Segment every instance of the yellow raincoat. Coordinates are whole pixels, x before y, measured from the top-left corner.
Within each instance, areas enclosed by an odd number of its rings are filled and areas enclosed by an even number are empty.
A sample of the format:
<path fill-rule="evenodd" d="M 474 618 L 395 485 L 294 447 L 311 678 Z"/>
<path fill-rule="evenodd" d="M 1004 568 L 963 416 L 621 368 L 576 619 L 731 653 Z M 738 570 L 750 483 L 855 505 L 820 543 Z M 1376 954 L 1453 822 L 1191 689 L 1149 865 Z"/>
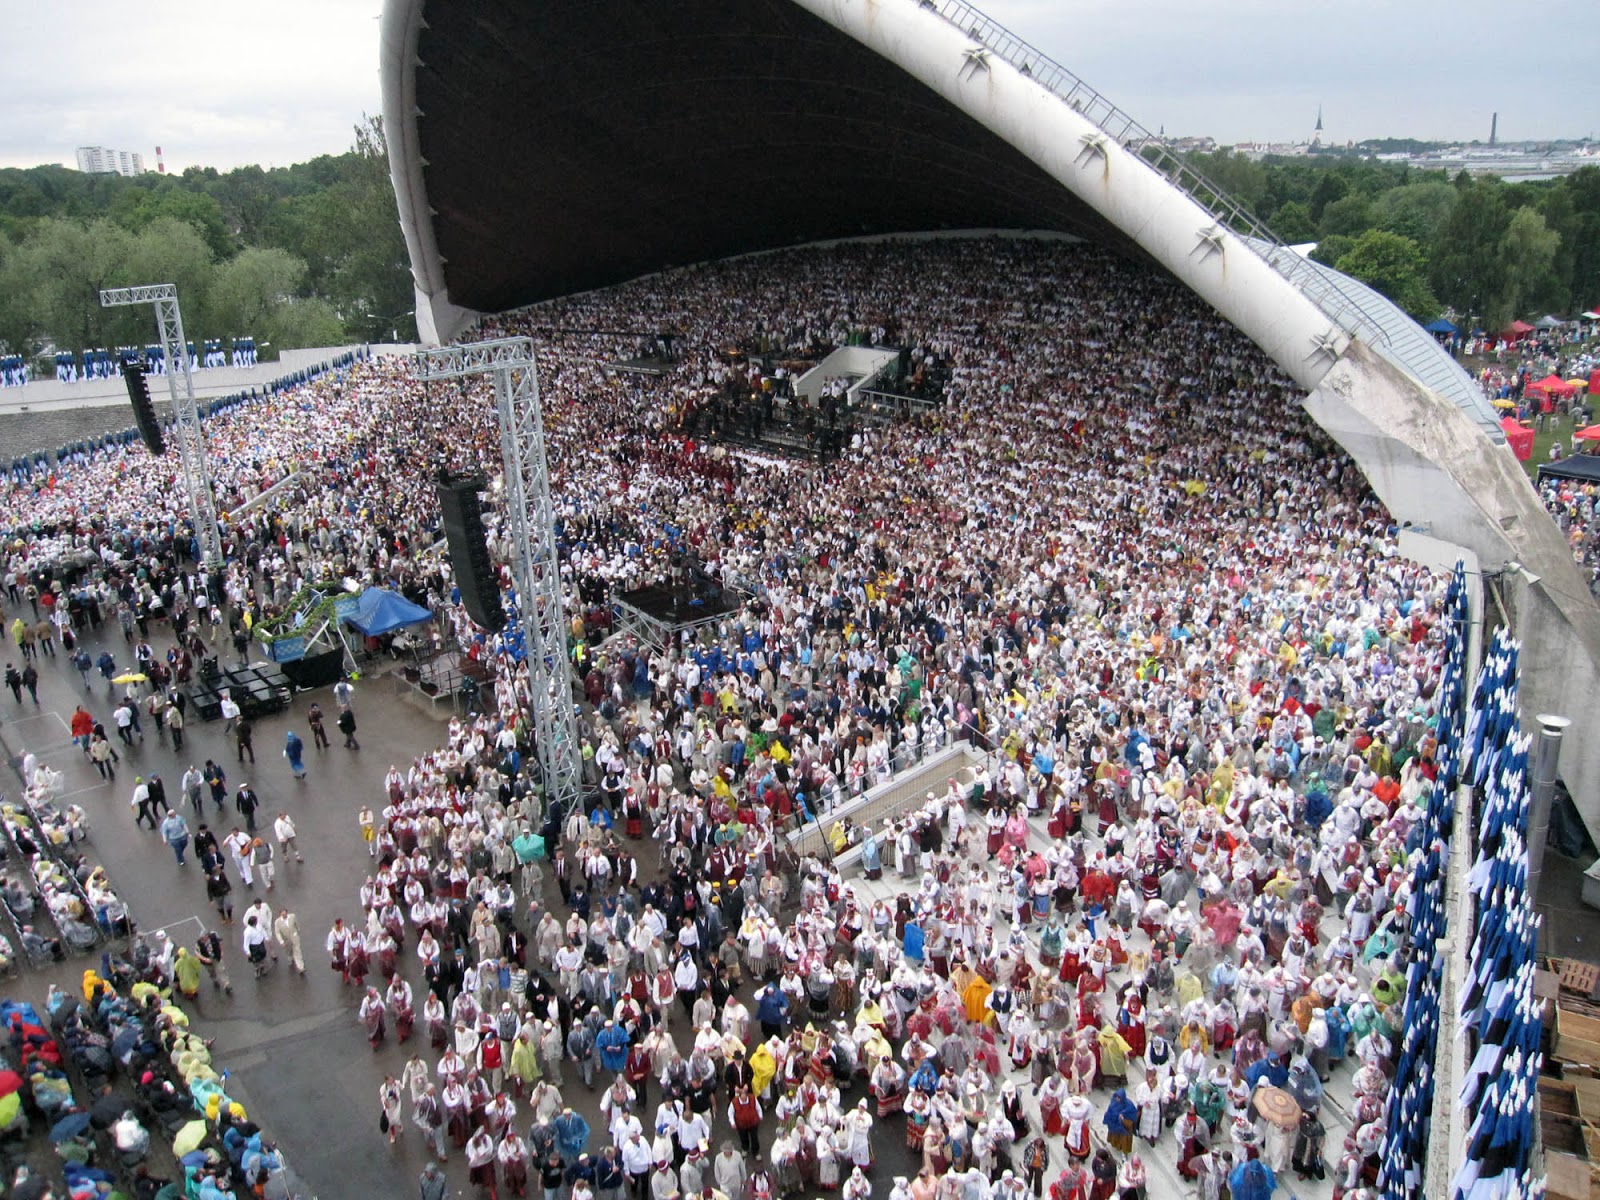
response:
<path fill-rule="evenodd" d="M 1109 1076 L 1125 1077 L 1127 1073 L 1127 1056 L 1132 1047 L 1120 1034 L 1114 1025 L 1107 1023 L 1098 1034 L 1102 1074 Z"/>
<path fill-rule="evenodd" d="M 962 999 L 968 1019 L 975 1023 L 993 1023 L 993 1011 L 986 1005 L 993 988 L 981 975 L 974 977 L 962 993 Z"/>
<path fill-rule="evenodd" d="M 749 1063 L 752 1074 L 752 1094 L 761 1095 L 776 1074 L 777 1066 L 771 1051 L 766 1043 L 762 1043 L 750 1054 Z"/>
<path fill-rule="evenodd" d="M 519 1038 L 513 1040 L 510 1058 L 510 1069 L 513 1075 L 525 1083 L 530 1084 L 540 1079 L 542 1073 L 538 1064 L 536 1043 L 530 1039 L 525 1041 Z"/>
<path fill-rule="evenodd" d="M 1179 975 L 1176 981 L 1176 989 L 1180 1011 L 1194 1001 L 1203 995 L 1203 987 L 1199 978 L 1192 972 L 1186 970 Z"/>

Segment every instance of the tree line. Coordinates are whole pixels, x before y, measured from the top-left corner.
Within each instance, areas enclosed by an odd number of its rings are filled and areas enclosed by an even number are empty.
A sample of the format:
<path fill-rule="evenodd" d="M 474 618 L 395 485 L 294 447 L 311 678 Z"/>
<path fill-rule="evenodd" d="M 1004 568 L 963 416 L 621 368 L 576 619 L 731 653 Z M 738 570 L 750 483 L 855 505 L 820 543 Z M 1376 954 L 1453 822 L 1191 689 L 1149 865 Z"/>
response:
<path fill-rule="evenodd" d="M 160 282 L 177 284 L 188 340 L 249 336 L 276 349 L 415 338 L 409 265 L 390 181 L 380 119 L 369 118 L 356 128 L 351 150 L 283 168 L 191 168 L 178 175 L 90 175 L 58 166 L 0 170 L 0 347 L 27 355 L 150 343 L 155 339 L 151 315 L 143 309 L 101 309 L 97 298 L 101 288 Z"/>
<path fill-rule="evenodd" d="M 147 312 L 99 307 L 100 288 L 150 282 L 177 283 L 191 341 L 249 335 L 278 349 L 353 341 L 413 340 L 415 333 L 409 265 L 391 187 L 380 119 L 368 118 L 355 128 L 351 150 L 283 168 L 189 169 L 179 175 L 90 175 L 58 166 L 0 170 L 0 350 L 27 355 L 149 342 L 153 335 Z M 1448 311 L 1459 322 L 1496 331 L 1518 316 L 1572 315 L 1600 301 L 1600 168 L 1587 168 L 1557 180 L 1514 183 L 1339 156 L 1254 160 L 1227 151 L 1189 156 L 1191 164 L 1289 243 L 1317 242 L 1313 257 L 1374 286 L 1422 322 Z"/>
<path fill-rule="evenodd" d="M 1600 301 L 1600 168 L 1587 167 L 1555 180 L 1506 182 L 1497 177 L 1418 170 L 1406 165 L 1328 157 L 1250 159 L 1234 152 L 1189 155 L 1193 167 L 1233 196 L 1289 244 L 1317 242 L 1313 258 L 1368 283 L 1423 323 L 1448 312 L 1458 323 L 1497 332 L 1516 317 L 1571 316 Z"/>

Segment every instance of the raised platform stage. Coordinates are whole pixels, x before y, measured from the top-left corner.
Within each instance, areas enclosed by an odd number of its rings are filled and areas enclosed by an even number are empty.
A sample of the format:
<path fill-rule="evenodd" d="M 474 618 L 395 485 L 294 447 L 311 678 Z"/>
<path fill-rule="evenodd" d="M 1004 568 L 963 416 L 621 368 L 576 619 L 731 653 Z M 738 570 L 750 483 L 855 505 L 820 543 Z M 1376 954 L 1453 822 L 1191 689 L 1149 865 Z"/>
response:
<path fill-rule="evenodd" d="M 683 631 L 711 623 L 738 609 L 742 601 L 741 594 L 705 580 L 696 586 L 676 589 L 666 585 L 656 585 L 615 594 L 613 602 L 615 613 L 614 635 L 628 635 L 662 650 L 676 642 Z"/>

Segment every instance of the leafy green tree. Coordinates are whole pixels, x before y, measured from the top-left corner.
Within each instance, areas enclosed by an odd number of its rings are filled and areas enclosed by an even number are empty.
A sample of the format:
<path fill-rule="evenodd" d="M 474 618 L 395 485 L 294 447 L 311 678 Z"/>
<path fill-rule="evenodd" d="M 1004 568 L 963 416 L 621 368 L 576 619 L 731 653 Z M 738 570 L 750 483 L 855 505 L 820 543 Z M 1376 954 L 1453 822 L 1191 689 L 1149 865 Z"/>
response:
<path fill-rule="evenodd" d="M 152 186 L 129 187 L 120 193 L 112 207 L 112 217 L 136 235 L 158 220 L 173 220 L 192 226 L 199 230 L 214 258 L 226 257 L 235 251 L 236 245 L 223 219 L 222 211 L 218 202 L 206 193 L 187 189 L 173 178 L 165 178 Z"/>
<path fill-rule="evenodd" d="M 1564 187 L 1549 189 L 1540 199 L 1538 212 L 1544 219 L 1547 227 L 1558 239 L 1555 256 L 1542 284 L 1531 293 L 1528 299 L 1529 307 L 1549 312 L 1567 314 L 1578 311 L 1582 302 L 1574 299 L 1572 287 L 1578 244 L 1583 235 L 1582 223 L 1575 209 L 1571 192 Z"/>
<path fill-rule="evenodd" d="M 1572 203 L 1571 221 L 1562 231 L 1563 242 L 1571 247 L 1572 261 L 1568 283 L 1571 306 L 1580 312 L 1600 303 L 1600 168 L 1586 167 L 1559 181 L 1560 188 Z"/>
<path fill-rule="evenodd" d="M 1329 171 L 1322 175 L 1313 188 L 1308 206 L 1312 220 L 1320 224 L 1326 209 L 1331 204 L 1345 197 L 1350 189 L 1347 181 L 1339 174 Z"/>
<path fill-rule="evenodd" d="M 1328 266 L 1336 267 L 1338 260 L 1354 246 L 1355 239 L 1345 235 L 1334 235 L 1321 239 L 1309 256 L 1314 260 Z"/>
<path fill-rule="evenodd" d="M 1188 163 L 1224 192 L 1253 210 L 1259 207 L 1267 192 L 1267 171 L 1259 164 L 1241 153 L 1223 151 L 1215 153 L 1193 153 L 1188 156 Z"/>
<path fill-rule="evenodd" d="M 1426 260 L 1421 250 L 1413 240 L 1384 230 L 1368 229 L 1336 260 L 1336 269 L 1365 283 L 1387 296 L 1414 318 L 1425 322 L 1438 315 L 1439 305 L 1428 286 L 1426 278 Z"/>
<path fill-rule="evenodd" d="M 211 316 L 217 335 L 230 337 L 251 334 L 266 338 L 271 311 L 295 298 L 308 271 L 304 262 L 283 249 L 251 247 L 216 268 L 211 284 L 210 299 Z"/>
<path fill-rule="evenodd" d="M 1493 330 L 1501 329 L 1514 315 L 1501 248 L 1510 217 L 1494 182 L 1474 181 L 1463 172 L 1454 185 L 1459 196 L 1435 243 L 1430 268 L 1430 280 L 1435 296 L 1455 311 Z"/>
<path fill-rule="evenodd" d="M 1302 161 L 1284 160 L 1269 160 L 1265 168 L 1267 175 L 1267 194 L 1262 207 L 1275 213 L 1284 205 L 1291 202 L 1297 202 L 1308 209 L 1313 190 L 1321 175 Z"/>
<path fill-rule="evenodd" d="M 1271 220 L 1272 229 L 1283 242 L 1292 244 L 1313 241 L 1317 239 L 1317 227 L 1311 219 L 1308 208 L 1299 201 L 1288 201 L 1277 208 Z"/>
<path fill-rule="evenodd" d="M 1431 179 L 1388 190 L 1377 196 L 1372 203 L 1372 218 L 1374 227 L 1409 238 L 1420 247 L 1428 248 L 1434 245 L 1441 229 L 1453 210 L 1458 198 L 1457 190 L 1446 181 Z"/>
<path fill-rule="evenodd" d="M 319 298 L 296 297 L 275 308 L 264 327 L 267 333 L 267 340 L 280 349 L 300 347 L 336 345 L 348 337 L 344 326 L 338 315 L 326 301 Z"/>
<path fill-rule="evenodd" d="M 23 267 L 18 248 L 9 238 L 0 232 L 0 349 L 7 353 L 31 354 L 36 344 L 37 320 L 28 301 L 32 290 L 23 273 Z"/>
<path fill-rule="evenodd" d="M 387 340 L 397 325 L 403 338 L 414 337 L 413 300 L 408 255 L 399 225 L 380 119 L 372 118 L 356 129 L 356 146 L 345 160 L 343 177 L 332 186 L 289 202 L 289 219 L 295 230 L 287 245 L 307 261 L 313 290 L 330 302 L 352 337 L 372 341 Z"/>
<path fill-rule="evenodd" d="M 176 286 L 186 332 L 191 336 L 209 327 L 209 294 L 213 270 L 213 251 L 199 228 L 172 216 L 163 216 L 154 220 L 137 234 L 127 252 L 124 269 L 129 283 L 171 283 Z M 153 320 L 148 312 L 140 313 L 145 331 L 141 339 L 147 343 L 155 337 Z"/>
<path fill-rule="evenodd" d="M 1534 298 L 1549 286 L 1552 266 L 1560 243 L 1559 235 L 1547 227 L 1544 217 L 1532 208 L 1519 208 L 1510 218 L 1500 244 L 1505 279 L 1504 296 L 1511 315 L 1528 310 Z"/>
<path fill-rule="evenodd" d="M 154 281 L 131 279 L 128 268 L 134 245 L 133 235 L 115 223 L 104 219 L 85 225 L 69 220 L 49 219 L 42 221 L 18 251 L 20 277 L 31 282 L 29 301 L 36 314 L 40 336 L 65 347 L 108 347 L 144 339 L 143 326 L 134 320 L 129 309 L 102 309 L 98 295 L 100 289 Z"/>
<path fill-rule="evenodd" d="M 1322 236 L 1345 236 L 1354 237 L 1371 228 L 1372 222 L 1371 206 L 1366 198 L 1357 194 L 1350 194 L 1328 204 L 1323 211 L 1319 226 Z"/>

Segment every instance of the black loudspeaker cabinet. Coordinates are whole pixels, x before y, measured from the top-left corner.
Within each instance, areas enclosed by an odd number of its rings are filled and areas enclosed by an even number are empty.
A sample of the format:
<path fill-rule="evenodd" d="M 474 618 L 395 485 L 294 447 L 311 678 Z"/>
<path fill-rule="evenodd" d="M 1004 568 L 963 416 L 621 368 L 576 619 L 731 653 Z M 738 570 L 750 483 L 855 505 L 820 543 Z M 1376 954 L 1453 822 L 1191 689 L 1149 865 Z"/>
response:
<path fill-rule="evenodd" d="M 440 480 L 438 494 L 447 548 L 464 606 L 475 623 L 492 633 L 503 629 L 506 623 L 499 585 L 499 577 L 488 553 L 479 493 L 484 485 L 481 478 Z"/>
<path fill-rule="evenodd" d="M 133 407 L 136 424 L 143 440 L 152 456 L 161 456 L 165 449 L 163 432 L 154 410 L 146 379 L 144 368 L 136 363 L 124 362 L 122 368 L 126 387 Z"/>

